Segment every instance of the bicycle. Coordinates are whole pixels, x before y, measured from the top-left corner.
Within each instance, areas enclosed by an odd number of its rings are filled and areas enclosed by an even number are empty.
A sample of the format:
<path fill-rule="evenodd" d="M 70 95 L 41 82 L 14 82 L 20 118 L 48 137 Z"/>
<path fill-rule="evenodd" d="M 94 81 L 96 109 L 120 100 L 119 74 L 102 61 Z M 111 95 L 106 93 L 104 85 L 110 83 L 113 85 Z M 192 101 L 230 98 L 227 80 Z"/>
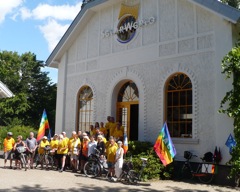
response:
<path fill-rule="evenodd" d="M 28 164 L 26 155 L 25 151 L 26 153 L 26 147 L 20 146 L 21 147 L 17 147 L 16 150 L 18 151 L 21 165 L 21 168 L 22 166 L 25 170 L 26 172 L 28 168 Z"/>
<path fill-rule="evenodd" d="M 215 166 L 215 165 L 216 164 L 212 163 L 213 157 L 211 157 L 212 152 L 205 153 L 203 158 L 199 158 L 203 161 L 201 163 L 197 163 L 197 167 L 195 171 L 194 171 L 192 167 L 193 165 L 190 161 L 191 158 L 193 157 L 197 157 L 197 156 L 188 151 L 184 151 L 184 158 L 186 159 L 181 169 L 180 170 L 180 178 L 183 179 L 192 179 L 195 177 L 197 177 L 200 182 L 207 184 L 212 182 L 214 178 Z"/>
<path fill-rule="evenodd" d="M 49 145 L 48 145 L 44 147 L 44 154 L 38 154 L 36 161 L 36 165 L 35 167 L 36 169 L 38 165 L 41 164 L 46 165 L 47 170 L 48 169 L 50 169 L 48 168 L 53 169 L 54 165 L 54 160 L 51 154 L 50 153 L 51 148 L 50 147 Z"/>
<path fill-rule="evenodd" d="M 141 167 L 141 168 L 140 172 L 136 172 L 138 171 L 133 170 L 133 166 L 131 160 L 129 161 L 124 162 L 122 170 L 122 174 L 121 174 L 119 179 L 122 183 L 127 184 L 136 184 L 134 185 L 139 184 L 137 183 L 141 181 L 141 178 L 143 171 L 147 164 L 147 160 L 149 160 L 146 158 L 140 158 L 142 162 Z"/>
<path fill-rule="evenodd" d="M 108 175 L 108 167 L 106 161 L 106 159 L 102 159 L 100 156 L 100 152 L 99 150 L 95 148 L 95 154 L 91 154 L 89 157 L 89 159 L 84 166 L 83 171 L 84 169 L 84 174 L 88 177 L 93 178 L 99 176 L 103 174 L 106 174 L 106 178 Z"/>

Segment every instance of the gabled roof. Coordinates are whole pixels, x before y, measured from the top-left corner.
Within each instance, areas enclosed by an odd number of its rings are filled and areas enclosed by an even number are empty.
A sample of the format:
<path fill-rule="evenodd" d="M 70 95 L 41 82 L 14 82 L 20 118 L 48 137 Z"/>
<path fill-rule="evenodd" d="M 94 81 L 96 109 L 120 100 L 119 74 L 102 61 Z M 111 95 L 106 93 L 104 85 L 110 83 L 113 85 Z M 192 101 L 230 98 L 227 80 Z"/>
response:
<path fill-rule="evenodd" d="M 13 97 L 14 96 L 12 92 L 7 88 L 7 86 L 0 81 L 0 98 Z"/>
<path fill-rule="evenodd" d="M 58 67 L 59 58 L 63 55 L 65 51 L 67 51 L 71 44 L 74 40 L 73 36 L 77 34 L 77 28 L 87 23 L 87 19 L 89 19 L 94 13 L 94 9 L 99 6 L 105 4 L 103 3 L 108 2 L 108 4 L 112 3 L 112 4 L 117 2 L 119 0 L 93 0 L 85 5 L 80 11 L 70 26 L 61 39 L 48 58 L 46 62 L 46 65 L 52 67 Z M 238 23 L 238 22 L 240 18 L 240 12 L 239 10 L 227 5 L 222 3 L 217 0 L 188 0 L 188 1 L 197 5 L 217 15 L 234 24 Z"/>

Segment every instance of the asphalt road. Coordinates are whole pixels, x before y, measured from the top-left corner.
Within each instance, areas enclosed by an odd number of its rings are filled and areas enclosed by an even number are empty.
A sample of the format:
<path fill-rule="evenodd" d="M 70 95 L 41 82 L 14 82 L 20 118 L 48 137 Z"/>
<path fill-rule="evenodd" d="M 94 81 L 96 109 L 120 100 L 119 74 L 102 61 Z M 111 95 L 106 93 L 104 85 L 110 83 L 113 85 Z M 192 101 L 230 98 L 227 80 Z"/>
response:
<path fill-rule="evenodd" d="M 60 172 L 51 170 L 49 171 L 37 169 L 33 169 L 25 171 L 21 170 L 3 169 L 3 159 L 0 159 L 0 192 L 11 191 L 34 192 L 56 191 L 59 192 L 63 191 L 76 192 L 82 191 L 85 192 L 101 191 L 104 192 L 135 192 L 133 191 L 142 192 L 146 191 L 159 192 L 198 192 L 229 192 L 240 191 L 240 189 L 229 187 L 207 185 L 196 183 L 177 182 L 168 180 L 166 181 L 157 181 L 146 183 L 141 184 L 137 186 L 129 185 L 125 185 L 121 183 L 115 182 L 110 182 L 105 178 L 88 178 L 82 174 L 77 173 L 73 173 L 69 171 L 64 172 L 60 173 Z"/>

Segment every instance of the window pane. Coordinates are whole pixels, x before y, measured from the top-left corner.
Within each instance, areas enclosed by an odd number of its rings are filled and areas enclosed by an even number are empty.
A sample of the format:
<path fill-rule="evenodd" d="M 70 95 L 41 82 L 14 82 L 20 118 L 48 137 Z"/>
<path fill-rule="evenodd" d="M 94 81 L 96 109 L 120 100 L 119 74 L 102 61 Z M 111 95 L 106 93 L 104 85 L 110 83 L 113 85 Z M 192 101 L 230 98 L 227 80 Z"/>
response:
<path fill-rule="evenodd" d="M 166 106 L 167 112 L 167 116 L 168 124 L 170 128 L 170 132 L 171 136 L 176 137 L 192 137 L 192 85 L 191 81 L 188 76 L 182 73 L 180 73 L 172 76 L 168 83 L 166 92 L 167 98 L 167 108 Z"/>

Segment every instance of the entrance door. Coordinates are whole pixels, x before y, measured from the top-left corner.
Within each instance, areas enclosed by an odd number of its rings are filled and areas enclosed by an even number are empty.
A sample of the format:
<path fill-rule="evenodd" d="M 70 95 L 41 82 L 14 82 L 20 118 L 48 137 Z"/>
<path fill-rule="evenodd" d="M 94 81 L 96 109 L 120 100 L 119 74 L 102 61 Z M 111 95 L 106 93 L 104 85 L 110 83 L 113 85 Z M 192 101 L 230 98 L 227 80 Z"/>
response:
<path fill-rule="evenodd" d="M 117 109 L 117 113 L 116 118 L 117 116 L 117 121 L 120 121 L 124 127 L 124 130 L 127 134 L 129 140 L 138 140 L 138 104 L 139 106 L 138 97 L 138 90 L 135 84 L 131 81 L 130 81 L 126 83 L 125 83 L 120 90 L 118 96 Z"/>

